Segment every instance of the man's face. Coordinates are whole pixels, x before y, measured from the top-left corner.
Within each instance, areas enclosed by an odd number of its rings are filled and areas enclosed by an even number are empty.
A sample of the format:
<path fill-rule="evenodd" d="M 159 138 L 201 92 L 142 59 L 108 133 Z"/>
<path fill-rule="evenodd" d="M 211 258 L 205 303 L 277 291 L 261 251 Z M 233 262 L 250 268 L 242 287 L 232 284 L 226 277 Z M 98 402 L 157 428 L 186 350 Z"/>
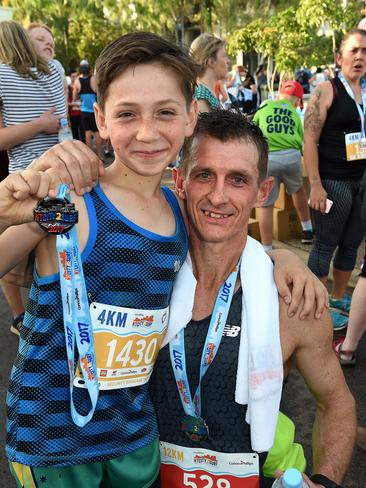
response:
<path fill-rule="evenodd" d="M 350 81 L 359 79 L 366 73 L 366 36 L 358 34 L 354 34 L 343 44 L 342 53 L 337 55 L 337 61 L 346 77 Z"/>
<path fill-rule="evenodd" d="M 105 139 L 110 139 L 115 152 L 116 160 L 124 165 L 137 174 L 144 176 L 152 176 L 162 173 L 168 164 L 174 162 L 179 151 L 186 137 L 192 134 L 197 119 L 197 106 L 194 101 L 188 109 L 176 74 L 171 70 L 157 63 L 139 65 L 129 68 L 114 80 L 109 87 L 103 112 L 97 105 L 95 109 L 97 122 L 101 136 Z"/>
<path fill-rule="evenodd" d="M 178 171 L 176 183 L 178 195 L 185 200 L 190 226 L 190 232 L 195 234 L 201 241 L 210 242 L 226 242 L 231 246 L 242 243 L 248 224 L 250 213 L 253 207 L 261 205 L 265 201 L 272 186 L 272 178 L 259 183 L 258 162 L 258 152 L 254 144 L 239 140 L 234 140 L 223 142 L 205 135 L 197 144 L 195 160 L 192 164 L 185 178 Z"/>
<path fill-rule="evenodd" d="M 29 33 L 32 43 L 38 55 L 43 57 L 48 61 L 53 59 L 55 53 L 54 50 L 54 40 L 51 34 L 45 28 L 37 27 L 30 30 Z"/>

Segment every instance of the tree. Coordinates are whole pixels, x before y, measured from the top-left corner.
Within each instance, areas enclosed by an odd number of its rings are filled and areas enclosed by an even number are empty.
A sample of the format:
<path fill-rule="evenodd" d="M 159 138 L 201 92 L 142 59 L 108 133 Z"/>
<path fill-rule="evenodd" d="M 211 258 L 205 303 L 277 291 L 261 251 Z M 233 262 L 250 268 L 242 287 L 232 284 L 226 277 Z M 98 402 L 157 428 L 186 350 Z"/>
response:
<path fill-rule="evenodd" d="M 335 63 L 336 46 L 337 42 L 337 34 L 346 32 L 348 30 L 355 27 L 359 18 L 359 2 L 355 0 L 349 0 L 345 3 L 333 0 L 301 0 L 296 14 L 298 21 L 301 25 L 307 25 L 311 28 L 316 28 L 318 32 L 323 30 L 324 34 L 328 34 L 332 41 L 333 58 Z"/>

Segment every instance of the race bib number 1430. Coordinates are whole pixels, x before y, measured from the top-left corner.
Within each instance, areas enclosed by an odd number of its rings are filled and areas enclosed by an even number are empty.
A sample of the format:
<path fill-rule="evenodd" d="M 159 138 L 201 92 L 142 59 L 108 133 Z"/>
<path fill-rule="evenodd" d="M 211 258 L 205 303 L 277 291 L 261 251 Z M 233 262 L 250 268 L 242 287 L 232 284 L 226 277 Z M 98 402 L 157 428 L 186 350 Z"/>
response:
<path fill-rule="evenodd" d="M 168 318 L 168 308 L 157 310 L 144 310 L 124 308 L 93 302 L 90 306 L 90 310 L 92 322 L 99 384 L 101 390 L 122 388 L 142 385 L 148 381 L 151 375 L 155 361 L 167 328 Z M 74 381 L 75 386 L 84 387 L 84 381 L 78 373 Z"/>

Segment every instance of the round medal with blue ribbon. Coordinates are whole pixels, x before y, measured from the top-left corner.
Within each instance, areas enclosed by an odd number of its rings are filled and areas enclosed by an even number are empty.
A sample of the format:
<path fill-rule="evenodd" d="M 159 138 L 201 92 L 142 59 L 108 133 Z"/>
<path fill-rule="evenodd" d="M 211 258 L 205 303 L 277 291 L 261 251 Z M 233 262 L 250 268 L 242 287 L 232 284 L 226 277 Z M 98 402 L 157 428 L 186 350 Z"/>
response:
<path fill-rule="evenodd" d="M 48 233 L 57 235 L 67 233 L 78 221 L 78 212 L 75 208 L 75 205 L 66 198 L 51 198 L 47 197 L 38 203 L 37 207 L 34 211 L 34 220 L 39 224 L 42 229 Z"/>

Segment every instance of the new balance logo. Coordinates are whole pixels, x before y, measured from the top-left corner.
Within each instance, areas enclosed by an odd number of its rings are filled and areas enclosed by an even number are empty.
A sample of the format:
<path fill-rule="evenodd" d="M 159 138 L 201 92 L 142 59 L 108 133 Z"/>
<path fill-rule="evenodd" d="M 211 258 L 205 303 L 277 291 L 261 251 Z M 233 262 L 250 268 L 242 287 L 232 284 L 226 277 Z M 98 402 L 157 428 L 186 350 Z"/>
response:
<path fill-rule="evenodd" d="M 232 325 L 226 324 L 224 330 L 223 335 L 229 337 L 237 337 L 240 331 L 241 327 L 239 326 Z"/>

